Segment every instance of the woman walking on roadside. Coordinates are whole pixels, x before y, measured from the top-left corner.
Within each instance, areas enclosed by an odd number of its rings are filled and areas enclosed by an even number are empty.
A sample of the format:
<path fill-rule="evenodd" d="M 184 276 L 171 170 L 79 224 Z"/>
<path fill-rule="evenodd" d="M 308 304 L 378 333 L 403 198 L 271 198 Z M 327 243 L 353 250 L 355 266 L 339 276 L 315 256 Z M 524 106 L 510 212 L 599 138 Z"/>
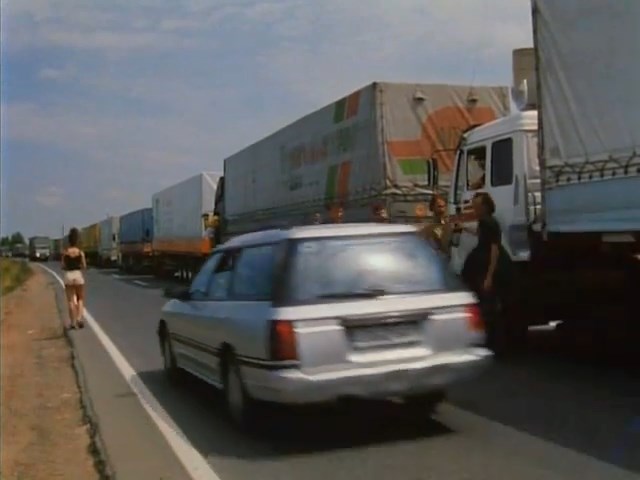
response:
<path fill-rule="evenodd" d="M 84 328 L 83 312 L 85 293 L 85 282 L 83 272 L 87 267 L 84 252 L 78 247 L 79 241 L 79 232 L 77 228 L 71 228 L 68 235 L 68 246 L 63 253 L 62 258 L 62 268 L 64 272 L 64 279 L 65 289 L 69 310 L 70 324 L 68 328 Z"/>

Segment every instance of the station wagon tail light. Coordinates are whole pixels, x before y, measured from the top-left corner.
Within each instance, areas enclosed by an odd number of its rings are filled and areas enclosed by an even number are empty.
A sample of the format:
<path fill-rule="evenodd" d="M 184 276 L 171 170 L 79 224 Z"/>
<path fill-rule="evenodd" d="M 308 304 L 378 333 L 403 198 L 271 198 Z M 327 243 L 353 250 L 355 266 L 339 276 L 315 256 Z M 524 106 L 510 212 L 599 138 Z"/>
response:
<path fill-rule="evenodd" d="M 273 320 L 271 323 L 270 342 L 271 356 L 272 360 L 282 361 L 297 360 L 296 338 L 293 323 L 294 322 L 281 320 Z"/>
<path fill-rule="evenodd" d="M 467 315 L 467 320 L 468 328 L 472 331 L 479 332 L 483 332 L 485 327 L 484 323 L 479 306 L 476 304 L 470 305 L 465 308 L 465 311 Z"/>

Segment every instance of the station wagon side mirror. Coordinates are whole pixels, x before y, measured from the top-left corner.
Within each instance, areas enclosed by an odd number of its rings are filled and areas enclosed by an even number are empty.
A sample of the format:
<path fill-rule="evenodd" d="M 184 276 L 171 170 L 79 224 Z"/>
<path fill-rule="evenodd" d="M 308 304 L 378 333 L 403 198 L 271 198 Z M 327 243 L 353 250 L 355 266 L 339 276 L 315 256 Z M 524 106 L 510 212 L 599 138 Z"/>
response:
<path fill-rule="evenodd" d="M 165 298 L 181 300 L 182 301 L 186 301 L 190 299 L 191 295 L 188 287 L 182 286 L 169 286 L 164 289 L 163 294 Z"/>

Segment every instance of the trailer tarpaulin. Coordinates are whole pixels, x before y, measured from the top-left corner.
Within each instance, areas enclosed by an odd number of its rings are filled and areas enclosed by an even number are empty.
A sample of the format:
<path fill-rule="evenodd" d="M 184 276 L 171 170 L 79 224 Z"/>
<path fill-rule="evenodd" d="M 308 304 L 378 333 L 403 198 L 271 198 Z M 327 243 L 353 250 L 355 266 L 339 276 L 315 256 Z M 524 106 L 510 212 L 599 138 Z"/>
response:
<path fill-rule="evenodd" d="M 548 229 L 552 231 L 613 231 L 639 229 L 640 223 L 640 84 L 640 1 L 608 0 L 533 0 L 534 14 L 534 36 L 537 54 L 540 95 L 545 214 Z"/>

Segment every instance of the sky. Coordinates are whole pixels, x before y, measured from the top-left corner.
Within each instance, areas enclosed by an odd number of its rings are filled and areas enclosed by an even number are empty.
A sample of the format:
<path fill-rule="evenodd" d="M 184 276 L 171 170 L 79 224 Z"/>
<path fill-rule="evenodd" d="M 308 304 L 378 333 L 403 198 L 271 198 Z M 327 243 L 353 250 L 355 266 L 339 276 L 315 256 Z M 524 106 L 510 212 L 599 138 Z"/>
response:
<path fill-rule="evenodd" d="M 61 237 L 63 225 L 80 227 L 150 205 L 152 194 L 201 171 L 221 171 L 224 158 L 304 115 L 376 80 L 416 83 L 511 84 L 511 50 L 532 45 L 529 0 L 108 0 L 2 0 L 1 85 L 1 232 Z"/>

